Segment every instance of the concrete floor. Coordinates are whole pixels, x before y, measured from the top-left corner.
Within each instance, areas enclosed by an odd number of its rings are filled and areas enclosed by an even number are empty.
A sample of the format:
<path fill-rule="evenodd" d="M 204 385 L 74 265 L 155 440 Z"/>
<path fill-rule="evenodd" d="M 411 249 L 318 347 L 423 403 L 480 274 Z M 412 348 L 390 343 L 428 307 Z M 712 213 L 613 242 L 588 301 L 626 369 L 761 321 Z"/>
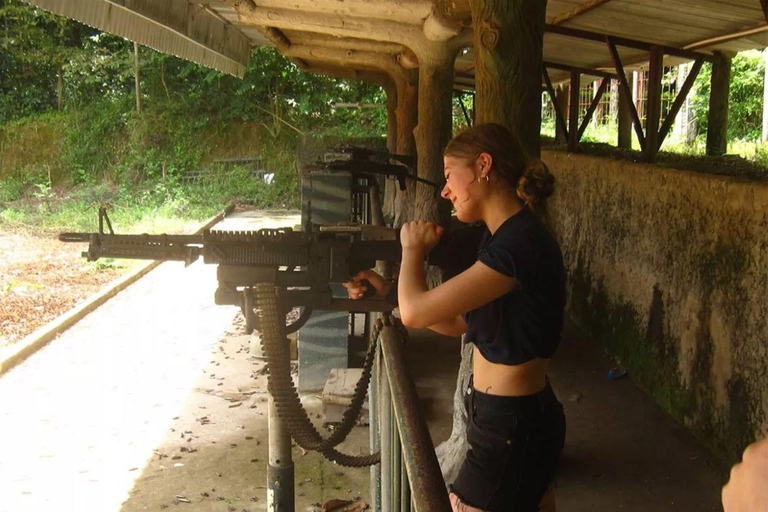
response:
<path fill-rule="evenodd" d="M 72 328 L 39 354 L 0 378 L 0 512 L 58 510 L 113 512 L 165 510 L 248 512 L 266 509 L 266 388 L 262 362 L 251 358 L 234 309 L 212 306 L 216 269 L 197 263 L 188 269 L 166 263 Z M 604 377 L 611 364 L 594 343 L 570 326 L 550 372 L 553 385 L 567 411 L 568 433 L 558 490 L 558 507 L 566 511 L 720 511 L 719 492 L 728 472 L 626 379 L 612 381 Z M 415 382 L 436 444 L 450 435 L 452 398 L 459 359 L 459 340 L 414 333 L 408 347 L 410 368 L 420 370 Z M 295 447 L 297 510 L 313 510 L 331 498 L 369 500 L 369 474 L 367 469 L 342 468 Z M 368 443 L 368 428 L 357 427 L 341 448 L 350 453 L 364 453 Z M 307 395 L 302 400 L 315 415 L 321 411 L 318 396 Z"/>

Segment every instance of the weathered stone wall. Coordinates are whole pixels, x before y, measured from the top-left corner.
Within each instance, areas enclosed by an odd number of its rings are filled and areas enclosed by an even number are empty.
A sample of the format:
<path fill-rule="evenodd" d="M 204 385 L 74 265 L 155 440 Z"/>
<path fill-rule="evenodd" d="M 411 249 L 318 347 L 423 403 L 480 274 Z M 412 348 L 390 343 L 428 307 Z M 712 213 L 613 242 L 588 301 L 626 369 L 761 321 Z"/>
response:
<path fill-rule="evenodd" d="M 574 321 L 601 341 L 612 356 L 618 356 L 634 381 L 652 395 L 669 412 L 726 460 L 735 460 L 749 441 L 768 434 L 768 185 L 602 158 L 546 150 L 542 156 L 557 179 L 555 195 L 551 199 L 550 210 L 568 269 L 569 289 L 568 311 Z"/>

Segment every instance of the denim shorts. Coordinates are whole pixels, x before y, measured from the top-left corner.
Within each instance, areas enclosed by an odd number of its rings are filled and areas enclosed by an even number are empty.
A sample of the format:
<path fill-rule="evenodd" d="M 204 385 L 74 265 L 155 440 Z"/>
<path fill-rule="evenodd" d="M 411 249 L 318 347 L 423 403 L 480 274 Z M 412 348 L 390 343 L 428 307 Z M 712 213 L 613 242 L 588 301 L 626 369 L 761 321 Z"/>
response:
<path fill-rule="evenodd" d="M 464 396 L 468 419 L 467 428 L 468 452 L 456 479 L 449 488 L 466 504 L 490 512 L 534 512 L 538 510 L 542 496 L 553 481 L 564 443 L 565 435 L 565 419 L 562 406 L 555 396 L 548 382 L 545 388 L 535 395 L 516 397 L 491 395 L 476 391 L 471 380 Z"/>

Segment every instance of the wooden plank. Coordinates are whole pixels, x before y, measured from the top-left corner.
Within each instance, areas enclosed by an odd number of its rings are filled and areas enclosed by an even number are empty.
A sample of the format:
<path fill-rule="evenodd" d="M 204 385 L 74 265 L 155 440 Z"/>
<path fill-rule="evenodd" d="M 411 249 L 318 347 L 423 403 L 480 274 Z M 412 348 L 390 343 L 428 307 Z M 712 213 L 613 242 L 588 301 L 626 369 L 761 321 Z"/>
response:
<path fill-rule="evenodd" d="M 545 60 L 543 64 L 547 68 L 556 69 L 569 72 L 573 71 L 577 71 L 582 74 L 592 76 L 607 78 L 618 78 L 618 76 L 614 73 L 607 72 L 589 68 L 584 68 L 567 64 L 558 63 Z"/>
<path fill-rule="evenodd" d="M 711 89 L 708 116 L 708 124 L 706 146 L 706 152 L 708 156 L 721 156 L 727 152 L 728 101 L 729 97 L 731 66 L 731 58 L 718 53 L 717 58 L 712 68 Z"/>
<path fill-rule="evenodd" d="M 760 0 L 761 5 L 763 12 L 764 17 L 767 23 L 768 21 L 768 0 Z"/>
<path fill-rule="evenodd" d="M 553 25 L 557 25 L 568 21 L 580 15 L 590 11 L 602 5 L 611 1 L 612 0 L 589 0 L 586 2 L 581 4 L 575 8 L 564 14 L 555 18 L 552 22 Z M 761 0 L 764 1 L 768 1 L 768 0 Z"/>
<path fill-rule="evenodd" d="M 678 113 L 690 91 L 703 65 L 703 60 L 696 60 L 693 65 L 669 111 L 659 131 L 657 148 L 660 149 Z"/>
<path fill-rule="evenodd" d="M 619 77 L 620 86 L 624 92 L 625 96 L 631 100 L 632 94 L 628 84 L 622 62 L 615 45 L 610 37 L 606 39 L 610 54 Z M 645 139 L 641 122 L 633 101 L 629 101 L 630 112 L 632 116 L 633 122 L 637 136 L 641 146 L 644 147 L 645 143 Z"/>
<path fill-rule="evenodd" d="M 568 140 L 568 129 L 563 114 L 558 107 L 558 99 L 556 94 L 546 67 L 543 67 L 543 77 L 545 81 L 546 90 L 547 90 L 554 107 L 555 115 L 559 128 Z"/>
<path fill-rule="evenodd" d="M 646 139 L 643 148 L 644 157 L 647 162 L 654 162 L 658 151 L 659 125 L 661 114 L 662 81 L 663 73 L 663 63 L 664 51 L 662 46 L 655 45 L 651 47 L 650 62 L 650 66 L 648 78 L 648 95 L 646 103 Z"/>
<path fill-rule="evenodd" d="M 578 131 L 578 140 L 580 141 L 599 103 L 610 80 L 609 78 L 604 78 L 601 82 L 597 92 L 594 97 L 583 119 Z"/>
<path fill-rule="evenodd" d="M 741 39 L 753 35 L 762 33 L 768 31 L 768 23 L 763 23 L 751 28 L 735 32 L 731 32 L 690 43 L 684 46 L 684 49 L 695 50 L 713 46 L 717 44 L 722 44 Z M 768 2 L 768 0 L 760 0 L 763 1 Z"/>
<path fill-rule="evenodd" d="M 569 115 L 568 140 L 568 145 L 569 151 L 576 151 L 578 144 L 579 101 L 580 83 L 580 72 L 571 70 L 570 96 Z"/>

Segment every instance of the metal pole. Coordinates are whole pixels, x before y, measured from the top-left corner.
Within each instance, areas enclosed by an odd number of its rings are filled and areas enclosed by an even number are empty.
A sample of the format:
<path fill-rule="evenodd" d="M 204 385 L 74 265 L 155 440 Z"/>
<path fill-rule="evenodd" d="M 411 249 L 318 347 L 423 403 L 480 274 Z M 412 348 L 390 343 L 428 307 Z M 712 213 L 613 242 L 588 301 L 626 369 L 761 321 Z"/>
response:
<path fill-rule="evenodd" d="M 395 417 L 394 406 L 394 399 L 391 404 L 390 414 L 388 420 L 392 425 L 391 428 L 392 437 L 391 456 L 392 454 L 391 464 L 392 480 L 391 478 L 392 512 L 402 512 L 401 505 L 401 482 L 402 476 L 401 469 L 403 464 L 402 459 L 402 451 L 400 435 Z M 390 390 L 392 397 L 397 395 Z M 392 385 L 391 379 L 389 384 Z"/>
<path fill-rule="evenodd" d="M 392 503 L 392 433 L 393 425 L 391 409 L 391 397 L 387 374 L 384 370 L 384 364 L 381 349 L 379 347 L 378 358 L 379 373 L 381 380 L 378 387 L 379 393 L 378 401 L 379 411 L 380 436 L 381 442 L 380 448 L 381 454 L 380 460 L 381 482 L 381 490 L 380 503 L 382 512 L 393 512 Z"/>
<path fill-rule="evenodd" d="M 385 327 L 382 332 L 381 346 L 385 369 L 391 388 L 391 395 L 398 398 L 393 401 L 398 430 L 402 441 L 403 455 L 416 512 L 449 512 L 451 507 L 440 468 L 426 422 L 423 418 L 415 386 L 409 374 L 402 346 L 402 340 L 395 327 Z M 389 510 L 398 511 L 399 507 L 392 506 Z"/>
<path fill-rule="evenodd" d="M 269 462 L 267 476 L 267 511 L 272 512 L 294 512 L 295 508 L 294 477 L 294 466 L 292 461 L 291 444 L 291 437 L 285 429 L 279 419 L 277 409 L 270 393 L 268 405 Z"/>

